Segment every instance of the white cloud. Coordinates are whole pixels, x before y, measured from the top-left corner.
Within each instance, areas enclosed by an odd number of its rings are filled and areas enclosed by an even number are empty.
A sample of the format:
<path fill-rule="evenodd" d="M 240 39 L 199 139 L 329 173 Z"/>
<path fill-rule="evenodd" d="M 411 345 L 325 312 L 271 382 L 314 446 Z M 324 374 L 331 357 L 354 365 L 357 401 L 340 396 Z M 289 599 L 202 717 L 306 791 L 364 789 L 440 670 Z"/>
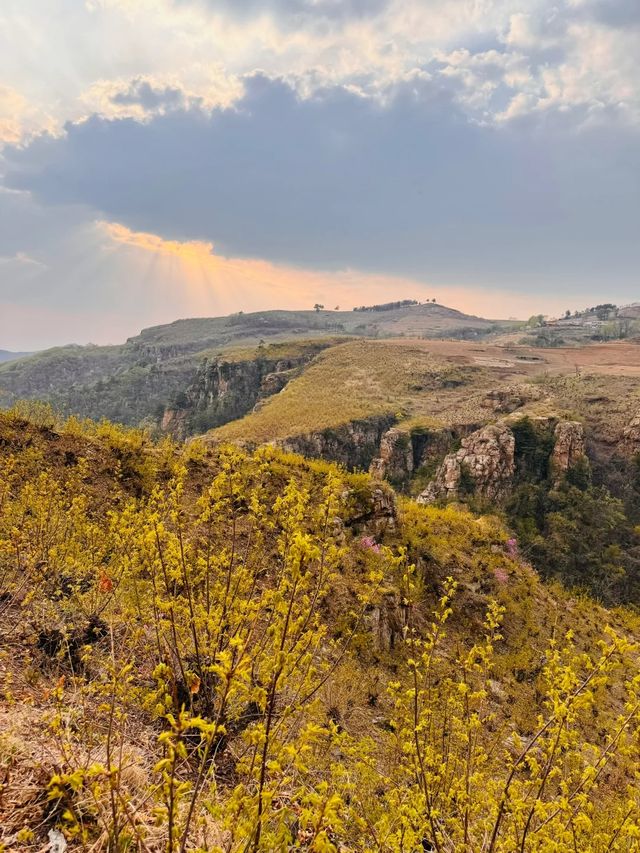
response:
<path fill-rule="evenodd" d="M 34 134 L 46 130 L 50 130 L 54 125 L 54 121 L 46 110 L 30 103 L 26 97 L 13 87 L 0 85 L 0 146 L 7 143 L 17 143 L 28 138 Z"/>
<path fill-rule="evenodd" d="M 114 103 L 112 96 L 138 80 L 182 90 L 186 99 L 208 106 L 228 104 L 241 95 L 239 79 L 257 69 L 292 80 L 303 95 L 325 85 L 352 85 L 374 94 L 418 71 L 433 71 L 446 55 L 448 62 L 435 70 L 458 85 L 460 101 L 475 120 L 504 122 L 527 111 L 603 106 L 623 111 L 629 119 L 640 122 L 640 65 L 637 60 L 637 28 L 613 24 L 631 19 L 635 0 L 431 0 L 378 0 L 374 2 L 321 0 L 89 0 L 79 7 L 77 0 L 59 0 L 55 15 L 48 0 L 3 0 L 0 18 L 0 74 L 10 88 L 21 93 L 29 104 L 47 104 L 47 113 L 35 107 L 27 123 L 0 112 L 0 133 L 13 141 L 36 128 L 60 129 L 65 121 L 81 119 L 91 112 L 144 119 L 149 113 L 138 103 Z"/>
<path fill-rule="evenodd" d="M 46 269 L 46 265 L 30 256 L 24 252 L 20 251 L 11 256 L 4 256 L 0 255 L 0 266 L 11 266 L 15 265 L 23 267 L 34 267 L 42 269 Z"/>
<path fill-rule="evenodd" d="M 192 88 L 185 88 L 184 81 L 174 75 L 168 76 L 146 75 L 127 80 L 99 80 L 80 96 L 80 102 L 86 105 L 86 114 L 97 113 L 106 117 L 128 117 L 143 121 L 155 115 L 161 115 L 172 110 L 193 107 L 203 109 L 224 108 L 232 105 L 244 93 L 241 78 L 227 76 L 218 68 L 210 67 L 198 81 L 192 81 Z"/>

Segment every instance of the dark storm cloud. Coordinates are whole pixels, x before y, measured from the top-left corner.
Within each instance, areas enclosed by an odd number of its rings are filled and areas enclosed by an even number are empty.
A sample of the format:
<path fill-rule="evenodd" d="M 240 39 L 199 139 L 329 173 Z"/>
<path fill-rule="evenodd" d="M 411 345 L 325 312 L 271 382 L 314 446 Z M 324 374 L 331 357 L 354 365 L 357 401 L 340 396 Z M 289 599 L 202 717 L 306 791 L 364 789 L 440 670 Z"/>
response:
<path fill-rule="evenodd" d="M 609 127 L 576 130 L 579 117 L 567 112 L 524 120 L 510 126 L 491 128 L 471 124 L 455 105 L 453 90 L 421 77 L 396 86 L 383 105 L 337 86 L 301 100 L 286 83 L 257 76 L 248 79 L 245 97 L 233 109 L 205 112 L 196 108 L 173 111 L 142 124 L 132 119 L 109 120 L 97 117 L 68 126 L 63 137 L 42 136 L 26 147 L 6 151 L 6 182 L 11 187 L 29 190 L 45 205 L 82 204 L 109 219 L 172 239 L 208 239 L 226 253 L 326 268 L 343 266 L 461 282 L 504 284 L 524 289 L 535 281 L 631 281 L 640 261 L 636 230 L 640 215 L 640 149 L 637 131 L 617 126 L 613 115 Z"/>

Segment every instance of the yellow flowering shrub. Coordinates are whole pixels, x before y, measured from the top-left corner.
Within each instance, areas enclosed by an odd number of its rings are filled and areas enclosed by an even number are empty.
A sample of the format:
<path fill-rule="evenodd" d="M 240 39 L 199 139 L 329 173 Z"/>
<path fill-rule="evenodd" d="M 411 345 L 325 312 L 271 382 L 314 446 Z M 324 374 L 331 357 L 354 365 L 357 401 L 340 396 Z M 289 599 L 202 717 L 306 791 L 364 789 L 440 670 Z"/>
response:
<path fill-rule="evenodd" d="M 415 853 L 421 851 L 625 851 L 639 849 L 638 774 L 640 682 L 634 618 L 542 587 L 532 571 L 507 552 L 508 536 L 497 519 L 403 504 L 397 517 L 378 526 L 369 478 L 266 448 L 251 455 L 230 447 L 154 445 L 144 433 L 103 425 L 33 423 L 15 413 L 0 419 L 0 665 L 2 673 L 0 712 L 11 733 L 0 739 L 0 840 L 6 849 L 42 850 L 50 831 L 62 832 L 71 850 L 253 853 L 286 850 Z"/>

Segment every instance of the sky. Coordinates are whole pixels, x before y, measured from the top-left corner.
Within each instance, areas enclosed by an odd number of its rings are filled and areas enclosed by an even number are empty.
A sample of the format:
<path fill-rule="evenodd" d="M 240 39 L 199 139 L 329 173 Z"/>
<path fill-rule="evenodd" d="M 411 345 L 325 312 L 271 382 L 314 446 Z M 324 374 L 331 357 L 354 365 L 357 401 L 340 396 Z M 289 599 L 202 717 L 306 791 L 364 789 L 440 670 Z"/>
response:
<path fill-rule="evenodd" d="M 493 319 L 554 314 L 606 301 L 622 304 L 640 300 L 640 2 L 633 0 L 2 0 L 0 7 L 0 349 L 28 350 L 72 342 L 116 343 L 146 327 L 178 318 L 274 308 L 310 308 L 316 303 L 343 307 L 404 298 L 429 299 Z"/>

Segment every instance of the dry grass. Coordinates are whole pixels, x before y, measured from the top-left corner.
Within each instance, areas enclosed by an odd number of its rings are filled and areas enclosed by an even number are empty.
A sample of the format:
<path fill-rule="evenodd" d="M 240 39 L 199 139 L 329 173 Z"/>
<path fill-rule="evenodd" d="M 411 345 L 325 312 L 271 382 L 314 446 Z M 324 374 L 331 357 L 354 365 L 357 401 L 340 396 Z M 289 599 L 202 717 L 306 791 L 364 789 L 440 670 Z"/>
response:
<path fill-rule="evenodd" d="M 305 356 L 319 352 L 326 348 L 341 343 L 341 339 L 336 337 L 319 337 L 310 339 L 293 339 L 270 341 L 264 344 L 235 346 L 221 350 L 211 350 L 202 352 L 201 357 L 223 357 L 225 361 L 236 363 L 255 360 L 261 358 L 272 360 L 280 360 L 301 358 Z"/>
<path fill-rule="evenodd" d="M 294 380 L 279 394 L 268 400 L 258 411 L 213 431 L 214 438 L 226 440 L 244 440 L 261 443 L 341 425 L 352 421 L 375 416 L 417 417 L 425 423 L 447 423 L 447 409 L 467 396 L 469 384 L 486 386 L 489 378 L 482 369 L 460 366 L 433 355 L 426 344 L 414 342 L 400 346 L 395 343 L 367 341 L 356 341 L 335 346 L 320 354 L 301 376 Z"/>
<path fill-rule="evenodd" d="M 215 440 L 243 441 L 260 444 L 337 427 L 350 422 L 376 416 L 392 416 L 408 428 L 422 426 L 434 429 L 450 426 L 482 424 L 503 415 L 494 413 L 486 400 L 488 392 L 505 386 L 535 384 L 543 394 L 517 411 L 522 415 L 575 417 L 589 421 L 598 433 L 616 435 L 640 407 L 640 389 L 635 377 L 640 368 L 640 346 L 611 344 L 571 349 L 538 350 L 526 347 L 500 347 L 489 344 L 449 341 L 350 341 L 330 347 L 317 356 L 302 374 L 253 413 L 211 432 Z"/>

